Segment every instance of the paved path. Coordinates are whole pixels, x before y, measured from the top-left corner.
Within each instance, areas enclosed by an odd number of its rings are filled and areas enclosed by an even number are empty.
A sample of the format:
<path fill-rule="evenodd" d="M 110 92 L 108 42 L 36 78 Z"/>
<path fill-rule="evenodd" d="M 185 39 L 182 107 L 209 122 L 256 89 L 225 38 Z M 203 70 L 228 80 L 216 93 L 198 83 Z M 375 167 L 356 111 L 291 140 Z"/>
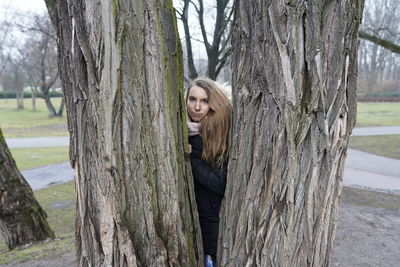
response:
<path fill-rule="evenodd" d="M 53 184 L 63 183 L 74 179 L 74 171 L 71 167 L 69 161 L 64 163 L 50 165 L 29 170 L 21 171 L 22 174 L 30 185 L 33 190 L 41 189 Z"/>
<path fill-rule="evenodd" d="M 354 128 L 352 132 L 352 136 L 364 136 L 379 135 L 383 135 L 400 134 L 400 126 L 386 126 L 382 127 L 364 127 Z"/>
<path fill-rule="evenodd" d="M 29 148 L 50 147 L 56 147 L 69 146 L 69 137 L 62 136 L 56 137 L 52 136 L 54 137 L 42 137 L 20 138 L 6 138 L 6 141 L 9 148 Z"/>
<path fill-rule="evenodd" d="M 356 150 L 348 149 L 348 153 L 346 161 L 344 176 L 344 185 L 359 187 L 400 194 L 400 160 L 387 158 Z M 74 175 L 73 170 L 68 163 L 63 163 L 21 172 L 35 191 L 54 183 L 59 183 L 73 180 Z M 43 147 L 48 147 L 69 146 L 69 137 L 39 137 L 37 138 L 6 138 L 6 141 L 10 148 Z M 363 128 L 354 128 L 352 136 L 382 135 L 387 134 L 400 134 L 400 127 L 363 127 Z"/>

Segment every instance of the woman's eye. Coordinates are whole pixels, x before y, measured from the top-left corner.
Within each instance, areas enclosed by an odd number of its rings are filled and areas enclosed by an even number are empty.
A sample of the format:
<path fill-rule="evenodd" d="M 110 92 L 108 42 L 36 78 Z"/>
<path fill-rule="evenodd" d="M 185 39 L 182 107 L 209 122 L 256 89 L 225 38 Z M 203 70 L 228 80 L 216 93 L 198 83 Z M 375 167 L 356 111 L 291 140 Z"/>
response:
<path fill-rule="evenodd" d="M 194 97 L 190 97 L 189 100 L 191 102 L 195 102 L 196 100 Z"/>
<path fill-rule="evenodd" d="M 203 99 L 203 103 L 208 104 L 208 99 Z"/>

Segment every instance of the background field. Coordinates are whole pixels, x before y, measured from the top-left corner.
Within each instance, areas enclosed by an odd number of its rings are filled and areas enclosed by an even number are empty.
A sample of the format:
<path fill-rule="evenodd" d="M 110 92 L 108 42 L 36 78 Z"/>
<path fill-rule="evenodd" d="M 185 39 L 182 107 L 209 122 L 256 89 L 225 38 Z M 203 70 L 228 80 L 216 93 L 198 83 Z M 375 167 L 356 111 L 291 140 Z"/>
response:
<path fill-rule="evenodd" d="M 60 163 L 68 161 L 68 155 L 69 147 L 50 147 L 48 148 L 25 148 L 11 149 L 11 152 L 17 164 L 17 167 L 21 170 L 31 169 L 47 165 Z"/>
<path fill-rule="evenodd" d="M 357 109 L 357 120 L 356 127 L 377 126 L 400 126 L 400 103 L 392 103 L 384 102 L 386 103 L 378 102 L 359 102 Z"/>
<path fill-rule="evenodd" d="M 17 109 L 16 99 L 0 99 L 0 125 L 3 131 L 4 137 L 28 137 L 51 136 L 68 136 L 66 116 L 55 118 L 50 118 L 47 108 L 43 99 L 38 98 L 36 104 L 36 111 L 32 110 L 31 99 L 24 99 L 24 104 L 25 108 L 21 110 Z M 52 102 L 57 110 L 61 102 L 61 98 L 52 98 Z"/>

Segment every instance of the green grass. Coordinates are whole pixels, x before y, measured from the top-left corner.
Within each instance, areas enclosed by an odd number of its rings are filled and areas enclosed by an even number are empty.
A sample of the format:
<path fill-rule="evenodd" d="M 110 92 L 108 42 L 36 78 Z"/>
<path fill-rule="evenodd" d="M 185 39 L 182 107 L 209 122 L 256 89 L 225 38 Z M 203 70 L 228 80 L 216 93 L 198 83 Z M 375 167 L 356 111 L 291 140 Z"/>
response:
<path fill-rule="evenodd" d="M 11 149 L 11 153 L 17 164 L 18 170 L 23 170 L 35 168 L 47 165 L 60 163 L 65 162 L 69 160 L 68 152 L 69 148 L 67 147 L 50 147 L 48 148 L 23 148 Z"/>
<path fill-rule="evenodd" d="M 360 136 L 350 137 L 349 147 L 355 149 L 360 150 L 374 154 L 391 158 L 400 159 L 400 135 L 380 135 L 376 136 Z"/>
<path fill-rule="evenodd" d="M 3 239 L 0 239 L 0 264 L 4 264 L 14 262 L 22 262 L 26 260 L 52 258 L 68 253 L 74 254 L 75 250 L 74 231 L 75 209 L 75 192 L 73 182 L 56 185 L 41 190 L 35 191 L 35 196 L 48 215 L 48 221 L 56 236 L 56 240 L 43 243 L 39 243 L 25 248 L 20 248 L 10 251 L 9 252 Z"/>
<path fill-rule="evenodd" d="M 36 111 L 32 110 L 30 99 L 25 99 L 24 104 L 26 108 L 19 110 L 16 107 L 16 99 L 0 99 L 0 126 L 2 129 L 5 137 L 23 137 L 46 136 L 67 136 L 68 134 L 66 123 L 66 116 L 59 118 L 50 118 L 47 108 L 43 99 L 38 98 L 36 104 L 37 108 Z M 62 98 L 53 98 L 52 101 L 55 107 L 58 108 Z"/>
<path fill-rule="evenodd" d="M 400 103 L 386 103 L 364 102 L 359 102 L 357 110 L 357 122 L 356 127 L 376 126 L 400 126 Z"/>

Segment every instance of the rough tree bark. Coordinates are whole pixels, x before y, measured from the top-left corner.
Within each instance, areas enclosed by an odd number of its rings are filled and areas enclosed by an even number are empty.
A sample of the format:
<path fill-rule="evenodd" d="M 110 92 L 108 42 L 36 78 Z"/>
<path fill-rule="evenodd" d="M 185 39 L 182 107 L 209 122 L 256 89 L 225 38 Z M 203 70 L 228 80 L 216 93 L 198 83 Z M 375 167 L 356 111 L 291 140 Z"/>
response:
<path fill-rule="evenodd" d="M 357 34 L 362 15 L 363 1 L 344 0 L 330 1 L 271 1 L 237 0 L 235 8 L 232 67 L 233 77 L 233 101 L 234 106 L 232 148 L 229 165 L 228 182 L 221 217 L 221 235 L 219 247 L 219 261 L 222 266 L 329 266 L 334 240 L 342 182 L 345 156 L 350 133 L 355 123 L 356 107 L 357 49 L 358 45 Z"/>
<path fill-rule="evenodd" d="M 56 26 L 58 38 L 59 68 L 65 96 L 70 137 L 70 160 L 75 170 L 77 198 L 76 240 L 78 262 L 79 266 L 197 266 L 201 253 L 201 242 L 188 157 L 188 144 L 183 131 L 185 118 L 184 103 L 182 94 L 183 76 L 182 58 L 172 1 L 140 0 L 98 1 L 58 0 L 45 0 L 53 22 Z"/>
<path fill-rule="evenodd" d="M 9 249 L 32 242 L 45 240 L 49 238 L 54 238 L 54 234 L 50 228 L 46 219 L 47 215 L 35 198 L 31 188 L 19 171 L 4 139 L 1 129 L 0 130 L 0 231 Z"/>

